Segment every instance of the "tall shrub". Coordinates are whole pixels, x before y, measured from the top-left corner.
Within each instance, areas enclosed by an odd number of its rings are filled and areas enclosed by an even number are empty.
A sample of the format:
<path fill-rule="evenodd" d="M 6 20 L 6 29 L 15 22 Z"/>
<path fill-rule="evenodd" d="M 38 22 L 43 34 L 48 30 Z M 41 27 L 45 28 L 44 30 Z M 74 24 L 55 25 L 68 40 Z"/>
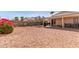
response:
<path fill-rule="evenodd" d="M 8 34 L 13 32 L 14 26 L 13 21 L 12 23 L 9 19 L 3 18 L 1 18 L 0 21 L 0 34 Z"/>

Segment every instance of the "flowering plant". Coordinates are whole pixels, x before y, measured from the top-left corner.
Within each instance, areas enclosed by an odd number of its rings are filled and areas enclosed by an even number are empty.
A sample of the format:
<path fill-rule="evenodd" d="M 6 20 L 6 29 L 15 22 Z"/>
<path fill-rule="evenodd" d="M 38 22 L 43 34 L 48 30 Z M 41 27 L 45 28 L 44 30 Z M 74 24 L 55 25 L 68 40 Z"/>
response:
<path fill-rule="evenodd" d="M 13 22 L 8 19 L 4 18 L 1 18 L 0 21 L 0 34 L 8 34 L 12 32 L 14 28 L 14 26 Z"/>

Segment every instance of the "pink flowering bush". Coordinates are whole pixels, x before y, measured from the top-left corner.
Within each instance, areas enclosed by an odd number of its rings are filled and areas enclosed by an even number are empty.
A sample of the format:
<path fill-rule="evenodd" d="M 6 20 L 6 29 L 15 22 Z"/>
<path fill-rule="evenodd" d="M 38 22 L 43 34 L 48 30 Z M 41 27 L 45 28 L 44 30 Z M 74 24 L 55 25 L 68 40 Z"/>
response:
<path fill-rule="evenodd" d="M 0 21 L 0 34 L 8 34 L 13 32 L 14 26 L 13 22 L 8 19 L 4 18 L 1 18 Z"/>

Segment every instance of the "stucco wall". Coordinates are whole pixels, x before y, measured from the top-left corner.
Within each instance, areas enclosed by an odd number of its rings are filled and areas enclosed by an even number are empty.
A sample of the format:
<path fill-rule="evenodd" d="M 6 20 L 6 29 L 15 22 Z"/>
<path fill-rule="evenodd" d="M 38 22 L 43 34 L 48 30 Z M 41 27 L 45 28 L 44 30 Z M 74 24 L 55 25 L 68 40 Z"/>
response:
<path fill-rule="evenodd" d="M 56 19 L 56 25 L 61 25 L 61 19 Z"/>
<path fill-rule="evenodd" d="M 69 18 L 64 18 L 64 23 L 67 24 L 74 24 L 74 22 L 78 23 L 77 22 L 79 23 L 79 18 L 75 19 L 72 17 L 67 17 Z M 58 19 L 56 19 L 56 25 L 62 25 L 62 19 L 60 18 Z M 78 19 L 78 20 L 77 21 L 77 19 Z"/>
<path fill-rule="evenodd" d="M 78 24 L 79 22 L 79 16 L 78 18 Z"/>
<path fill-rule="evenodd" d="M 69 24 L 67 23 L 73 24 L 73 18 L 65 18 L 64 21 L 64 23 Z"/>
<path fill-rule="evenodd" d="M 68 24 L 70 24 L 68 23 L 73 24 L 73 18 L 64 18 L 64 23 Z M 56 25 L 61 25 L 62 23 L 62 19 L 56 19 Z"/>

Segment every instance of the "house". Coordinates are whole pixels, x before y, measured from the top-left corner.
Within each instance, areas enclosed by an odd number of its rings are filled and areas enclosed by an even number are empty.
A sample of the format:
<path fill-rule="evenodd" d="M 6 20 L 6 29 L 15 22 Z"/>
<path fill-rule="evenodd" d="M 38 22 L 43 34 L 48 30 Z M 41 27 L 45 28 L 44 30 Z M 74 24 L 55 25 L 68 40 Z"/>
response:
<path fill-rule="evenodd" d="M 79 12 L 73 11 L 62 11 L 58 12 L 49 17 L 48 18 L 49 22 L 50 20 L 50 26 L 55 27 L 59 26 L 57 27 L 63 27 L 61 28 L 67 27 L 78 28 L 79 26 Z"/>

